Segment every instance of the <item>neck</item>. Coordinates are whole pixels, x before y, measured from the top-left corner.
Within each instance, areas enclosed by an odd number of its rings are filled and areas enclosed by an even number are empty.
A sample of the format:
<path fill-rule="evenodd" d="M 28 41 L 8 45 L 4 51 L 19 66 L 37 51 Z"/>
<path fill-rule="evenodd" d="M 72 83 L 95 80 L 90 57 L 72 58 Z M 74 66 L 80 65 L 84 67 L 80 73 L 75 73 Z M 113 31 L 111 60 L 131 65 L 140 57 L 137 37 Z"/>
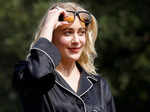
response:
<path fill-rule="evenodd" d="M 76 62 L 74 61 L 70 62 L 62 61 L 60 63 L 56 68 L 57 71 L 61 72 L 62 75 L 66 77 L 68 77 L 75 72 L 77 72 L 77 70 L 78 70 L 76 66 Z"/>

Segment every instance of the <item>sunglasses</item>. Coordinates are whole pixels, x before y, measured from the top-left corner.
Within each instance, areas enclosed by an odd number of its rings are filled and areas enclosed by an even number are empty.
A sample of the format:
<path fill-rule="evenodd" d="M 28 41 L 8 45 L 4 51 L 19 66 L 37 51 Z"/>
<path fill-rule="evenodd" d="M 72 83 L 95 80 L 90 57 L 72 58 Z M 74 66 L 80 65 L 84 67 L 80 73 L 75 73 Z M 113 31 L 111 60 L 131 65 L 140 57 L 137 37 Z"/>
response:
<path fill-rule="evenodd" d="M 91 23 L 92 19 L 92 17 L 90 13 L 86 11 L 66 11 L 66 14 L 63 14 L 65 13 L 60 14 L 59 19 L 59 21 L 66 21 L 70 23 L 73 23 L 75 21 L 75 17 L 77 16 L 81 22 L 85 23 L 85 26 L 87 26 Z"/>

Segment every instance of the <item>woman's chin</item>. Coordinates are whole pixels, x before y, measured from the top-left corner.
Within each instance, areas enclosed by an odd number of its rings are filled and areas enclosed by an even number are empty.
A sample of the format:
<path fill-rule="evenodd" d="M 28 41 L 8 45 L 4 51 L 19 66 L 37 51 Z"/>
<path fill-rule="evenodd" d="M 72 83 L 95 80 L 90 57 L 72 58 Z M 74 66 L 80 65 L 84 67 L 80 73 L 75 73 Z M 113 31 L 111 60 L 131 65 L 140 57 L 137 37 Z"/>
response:
<path fill-rule="evenodd" d="M 76 52 L 68 52 L 68 51 L 63 54 L 65 55 L 62 55 L 62 59 L 65 59 L 67 61 L 78 61 L 80 57 L 82 52 L 81 53 L 81 49 L 80 51 L 75 53 Z"/>
<path fill-rule="evenodd" d="M 80 57 L 80 55 L 74 54 L 75 55 L 70 55 L 66 57 L 66 61 L 78 61 Z"/>
<path fill-rule="evenodd" d="M 77 61 L 78 61 L 80 57 L 72 57 L 68 58 L 68 60 Z"/>

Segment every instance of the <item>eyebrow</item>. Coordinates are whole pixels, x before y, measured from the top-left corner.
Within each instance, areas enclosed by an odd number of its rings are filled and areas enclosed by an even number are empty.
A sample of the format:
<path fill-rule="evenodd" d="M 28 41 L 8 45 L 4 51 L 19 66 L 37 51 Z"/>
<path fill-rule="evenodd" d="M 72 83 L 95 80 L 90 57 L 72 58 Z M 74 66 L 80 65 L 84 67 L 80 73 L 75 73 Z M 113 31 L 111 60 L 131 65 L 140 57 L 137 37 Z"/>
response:
<path fill-rule="evenodd" d="M 62 31 L 71 30 L 74 28 L 63 28 Z M 81 27 L 81 28 L 78 29 L 80 30 L 87 30 L 87 28 L 85 28 Z"/>
<path fill-rule="evenodd" d="M 68 30 L 72 30 L 72 28 L 63 28 L 62 31 Z"/>
<path fill-rule="evenodd" d="M 82 28 L 84 27 L 80 28 L 78 29 L 80 30 L 87 30 L 87 28 Z"/>

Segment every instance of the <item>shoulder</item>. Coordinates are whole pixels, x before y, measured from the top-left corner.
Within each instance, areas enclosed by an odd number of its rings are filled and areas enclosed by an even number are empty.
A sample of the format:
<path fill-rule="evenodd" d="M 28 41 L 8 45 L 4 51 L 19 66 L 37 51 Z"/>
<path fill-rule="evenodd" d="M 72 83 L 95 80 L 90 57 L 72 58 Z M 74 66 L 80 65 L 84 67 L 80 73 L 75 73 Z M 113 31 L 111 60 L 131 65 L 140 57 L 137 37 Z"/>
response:
<path fill-rule="evenodd" d="M 94 77 L 95 81 L 94 86 L 93 86 L 96 90 L 96 91 L 100 92 L 97 94 L 99 94 L 101 99 L 102 99 L 103 104 L 106 104 L 106 110 L 110 112 L 116 112 L 115 106 L 114 99 L 112 95 L 111 89 L 108 82 L 106 78 L 103 77 L 99 74 L 95 75 L 91 75 L 91 77 Z"/>
<path fill-rule="evenodd" d="M 107 83 L 106 79 L 99 74 L 88 74 L 87 72 L 87 77 L 94 80 L 95 82 L 100 83 L 103 85 L 106 85 Z"/>
<path fill-rule="evenodd" d="M 90 77 L 93 77 L 99 84 L 100 82 L 102 86 L 109 84 L 108 83 L 106 79 L 102 76 L 99 74 L 93 74 L 95 75 L 90 75 Z"/>
<path fill-rule="evenodd" d="M 98 87 L 101 91 L 102 93 L 103 91 L 103 95 L 106 102 L 109 101 L 112 97 L 111 89 L 107 79 L 98 74 L 96 75 L 92 75 L 96 78 L 94 79 L 97 79 L 97 85 L 100 87 Z"/>
<path fill-rule="evenodd" d="M 100 74 L 95 74 L 97 75 L 93 75 L 98 79 L 96 80 L 103 82 L 101 83 L 107 84 L 108 82 L 108 81 L 105 77 Z"/>
<path fill-rule="evenodd" d="M 94 75 L 92 74 L 87 76 L 92 79 L 104 89 L 108 89 L 109 85 L 109 84 L 106 78 L 105 78 L 99 74 Z"/>

